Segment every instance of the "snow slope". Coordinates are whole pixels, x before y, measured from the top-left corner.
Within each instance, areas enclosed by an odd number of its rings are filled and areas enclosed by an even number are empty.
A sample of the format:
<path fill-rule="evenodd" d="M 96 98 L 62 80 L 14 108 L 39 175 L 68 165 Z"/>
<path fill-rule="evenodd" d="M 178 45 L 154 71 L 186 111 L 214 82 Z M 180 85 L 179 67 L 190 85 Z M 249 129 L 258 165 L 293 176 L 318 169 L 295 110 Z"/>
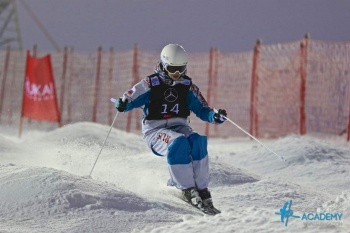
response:
<path fill-rule="evenodd" d="M 228 139 L 210 139 L 208 148 L 210 155 L 211 175 L 211 189 L 215 206 L 223 211 L 219 216 L 204 216 L 179 199 L 179 191 L 166 185 L 168 177 L 166 158 L 153 155 L 142 140 L 141 136 L 113 129 L 104 148 L 91 177 L 88 176 L 110 126 L 83 122 L 70 125 L 48 132 L 26 131 L 20 140 L 10 128 L 0 127 L 0 232 L 282 232 L 350 232 L 350 145 L 341 139 L 318 139 L 308 136 L 301 137 L 294 135 L 276 140 L 263 140 L 270 148 L 287 159 L 285 163 L 252 140 L 236 138 Z M 280 216 L 276 214 L 284 203 L 292 199 L 294 214 L 301 216 L 305 212 L 339 212 L 343 214 L 341 221 L 306 222 L 290 217 L 287 228 L 280 220 Z"/>

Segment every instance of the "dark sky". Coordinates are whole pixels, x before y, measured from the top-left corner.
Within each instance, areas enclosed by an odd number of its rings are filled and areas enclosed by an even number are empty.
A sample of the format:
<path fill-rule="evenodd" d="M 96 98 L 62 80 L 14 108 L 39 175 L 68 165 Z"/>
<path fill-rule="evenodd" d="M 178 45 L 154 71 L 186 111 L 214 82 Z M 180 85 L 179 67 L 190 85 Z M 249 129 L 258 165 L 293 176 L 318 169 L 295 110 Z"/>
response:
<path fill-rule="evenodd" d="M 210 47 L 216 47 L 225 52 L 239 52 L 252 50 L 256 40 L 261 37 L 263 44 L 283 43 L 301 39 L 306 33 L 310 33 L 311 39 L 327 41 L 350 41 L 350 0 L 171 0 L 44 0 L 25 0 L 57 43 L 62 47 L 66 46 L 73 47 L 78 51 L 95 51 L 99 45 L 106 50 L 113 46 L 116 51 L 130 50 L 136 42 L 141 49 L 160 51 L 163 46 L 169 43 L 177 43 L 183 45 L 188 52 L 207 52 Z M 24 8 L 22 3 L 18 0 L 17 5 L 23 42 L 25 49 L 32 48 L 34 44 L 38 44 L 38 49 L 50 51 L 54 49 Z"/>

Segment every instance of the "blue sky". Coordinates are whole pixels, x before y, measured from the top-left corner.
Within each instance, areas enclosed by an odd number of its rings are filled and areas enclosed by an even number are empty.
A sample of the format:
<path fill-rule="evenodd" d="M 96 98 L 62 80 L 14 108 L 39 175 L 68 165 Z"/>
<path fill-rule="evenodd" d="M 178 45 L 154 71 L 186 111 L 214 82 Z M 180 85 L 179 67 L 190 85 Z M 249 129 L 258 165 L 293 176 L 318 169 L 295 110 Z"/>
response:
<path fill-rule="evenodd" d="M 350 41 L 350 0 L 203 0 L 67 0 L 25 0 L 57 43 L 63 48 L 65 46 L 74 47 L 76 51 L 96 51 L 97 47 L 101 46 L 107 51 L 111 46 L 117 51 L 130 50 L 136 42 L 143 50 L 160 51 L 163 46 L 169 43 L 177 43 L 183 45 L 188 52 L 207 52 L 210 47 L 215 47 L 224 52 L 233 52 L 250 51 L 259 37 L 264 44 L 282 43 L 299 40 L 307 33 L 311 34 L 311 39 L 327 41 Z M 55 50 L 26 11 L 19 0 L 17 5 L 24 48 L 31 48 L 37 43 L 40 50 Z"/>

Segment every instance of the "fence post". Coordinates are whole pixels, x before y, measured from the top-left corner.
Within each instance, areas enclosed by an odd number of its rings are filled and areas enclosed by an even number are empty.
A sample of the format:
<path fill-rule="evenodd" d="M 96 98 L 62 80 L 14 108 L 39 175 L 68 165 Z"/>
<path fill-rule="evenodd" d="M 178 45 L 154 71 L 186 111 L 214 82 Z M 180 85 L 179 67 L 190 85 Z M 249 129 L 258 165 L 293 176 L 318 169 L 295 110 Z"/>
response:
<path fill-rule="evenodd" d="M 310 35 L 306 34 L 303 41 L 301 42 L 300 47 L 300 52 L 301 56 L 300 59 L 300 76 L 301 80 L 300 89 L 300 100 L 299 105 L 300 111 L 299 116 L 300 114 L 300 127 L 299 131 L 300 135 L 302 135 L 306 134 L 306 120 L 305 105 L 306 87 L 307 67 L 307 58 L 308 44 L 309 36 Z"/>
<path fill-rule="evenodd" d="M 8 46 L 6 50 L 5 60 L 4 63 L 3 76 L 1 89 L 0 98 L 0 123 L 1 121 L 2 111 L 4 102 L 5 94 L 5 89 L 7 76 L 9 64 L 10 54 L 10 46 Z"/>
<path fill-rule="evenodd" d="M 214 49 L 212 48 L 210 48 L 209 57 L 209 63 L 208 76 L 207 93 L 206 99 L 209 106 L 211 105 L 211 96 L 213 73 L 213 61 Z M 210 124 L 208 123 L 206 123 L 205 131 L 205 135 L 209 138 L 210 134 L 209 129 Z"/>
<path fill-rule="evenodd" d="M 102 47 L 99 47 L 98 50 L 97 63 L 96 74 L 95 89 L 95 93 L 93 107 L 93 116 L 92 121 L 96 123 L 97 117 L 97 106 L 99 90 L 100 74 L 101 65 Z"/>
<path fill-rule="evenodd" d="M 69 77 L 67 87 L 68 88 L 67 95 L 67 117 L 66 122 L 68 123 L 72 122 L 72 90 L 72 83 L 75 76 L 74 65 L 74 48 L 70 48 L 69 51 L 69 59 L 67 59 L 69 62 L 68 67 L 69 65 Z"/>
<path fill-rule="evenodd" d="M 215 106 L 217 105 L 217 96 L 218 90 L 217 92 L 218 82 L 218 78 L 219 60 L 219 53 L 218 48 L 214 48 L 214 52 L 213 59 L 214 63 L 213 70 L 213 84 L 214 90 L 212 91 L 213 95 L 213 98 L 212 105 Z M 218 130 L 218 126 L 216 123 L 214 126 L 214 131 L 216 134 Z"/>
<path fill-rule="evenodd" d="M 37 50 L 37 44 L 34 44 L 33 46 L 33 50 L 32 57 L 36 57 L 35 58 L 37 57 L 37 52 L 38 48 Z"/>
<path fill-rule="evenodd" d="M 68 48 L 66 47 L 64 47 L 63 58 L 62 72 L 61 83 L 60 104 L 60 109 L 61 118 L 60 116 L 61 122 L 62 124 L 63 120 L 62 117 L 63 115 L 64 102 L 65 90 L 65 84 L 67 69 L 67 62 L 68 54 L 67 56 Z"/>
<path fill-rule="evenodd" d="M 134 85 L 139 82 L 139 61 L 138 63 L 140 53 L 139 52 L 138 46 L 139 45 L 135 44 L 133 67 L 133 85 Z M 135 111 L 135 117 L 136 129 L 139 130 L 141 129 L 140 120 L 140 115 L 139 111 Z"/>
<path fill-rule="evenodd" d="M 138 81 L 138 46 L 136 43 L 133 50 L 133 57 L 132 74 L 132 84 L 131 86 L 135 85 Z M 130 132 L 131 128 L 132 112 L 134 111 L 130 111 L 128 114 L 127 121 L 127 126 L 126 128 L 127 132 Z M 139 128 L 139 126 L 136 127 Z"/>
<path fill-rule="evenodd" d="M 8 69 L 13 71 L 7 74 L 12 76 L 11 81 L 9 89 L 12 90 L 16 89 L 16 88 L 18 81 L 17 77 L 17 73 L 24 69 L 19 69 L 17 68 L 19 64 L 18 59 L 18 57 L 22 57 L 22 51 L 14 52 L 10 47 L 10 55 L 9 64 L 11 59 L 11 68 Z M 12 101 L 10 102 L 9 111 L 9 124 L 11 124 L 14 122 L 13 118 L 13 114 L 14 112 L 17 113 L 16 108 L 21 105 L 18 105 L 18 102 L 14 102 Z M 19 96 L 18 95 L 18 94 L 13 92 L 10 92 L 10 99 L 14 99 Z"/>
<path fill-rule="evenodd" d="M 38 48 L 37 44 L 34 44 L 33 46 L 32 57 L 37 58 Z M 27 122 L 30 124 L 32 123 L 32 119 L 30 118 L 26 120 L 28 121 Z M 21 127 L 22 128 L 23 125 L 23 117 L 21 117 L 21 124 L 20 122 Z M 40 124 L 43 122 L 39 121 L 39 125 Z M 18 137 L 21 137 L 21 133 L 20 131 L 20 136 Z M 21 131 L 22 131 L 22 129 L 21 128 Z"/>
<path fill-rule="evenodd" d="M 109 59 L 108 76 L 108 80 L 109 96 L 113 96 L 113 88 L 112 84 L 114 63 L 114 51 L 113 47 L 110 48 Z M 113 116 L 115 112 L 114 108 L 110 107 L 111 106 L 107 105 L 108 107 L 108 119 L 109 125 L 112 124 L 113 118 Z"/>
<path fill-rule="evenodd" d="M 249 131 L 251 135 L 257 137 L 259 136 L 258 129 L 259 128 L 258 123 L 258 115 L 256 107 L 256 96 L 255 96 L 258 84 L 258 72 L 257 70 L 259 61 L 260 51 L 261 41 L 259 38 L 256 42 L 253 53 L 252 75 L 251 82 L 250 104 L 250 127 Z"/>

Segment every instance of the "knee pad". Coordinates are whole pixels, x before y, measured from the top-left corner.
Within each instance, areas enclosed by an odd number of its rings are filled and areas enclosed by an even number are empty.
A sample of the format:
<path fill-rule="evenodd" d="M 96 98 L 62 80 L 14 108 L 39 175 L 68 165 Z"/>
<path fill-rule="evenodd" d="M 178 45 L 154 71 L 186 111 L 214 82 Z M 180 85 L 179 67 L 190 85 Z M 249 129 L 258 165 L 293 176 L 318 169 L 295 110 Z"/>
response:
<path fill-rule="evenodd" d="M 207 156 L 208 155 L 207 148 L 207 137 L 205 136 L 200 135 L 197 133 L 192 133 L 187 139 L 189 143 L 191 148 L 191 152 L 192 158 L 194 161 L 197 160 L 201 160 Z"/>
<path fill-rule="evenodd" d="M 181 164 L 188 164 L 191 162 L 190 157 L 191 148 L 189 143 L 186 137 L 182 136 L 180 136 L 174 140 L 168 148 L 168 154 L 167 156 L 168 164 L 172 165 Z"/>

